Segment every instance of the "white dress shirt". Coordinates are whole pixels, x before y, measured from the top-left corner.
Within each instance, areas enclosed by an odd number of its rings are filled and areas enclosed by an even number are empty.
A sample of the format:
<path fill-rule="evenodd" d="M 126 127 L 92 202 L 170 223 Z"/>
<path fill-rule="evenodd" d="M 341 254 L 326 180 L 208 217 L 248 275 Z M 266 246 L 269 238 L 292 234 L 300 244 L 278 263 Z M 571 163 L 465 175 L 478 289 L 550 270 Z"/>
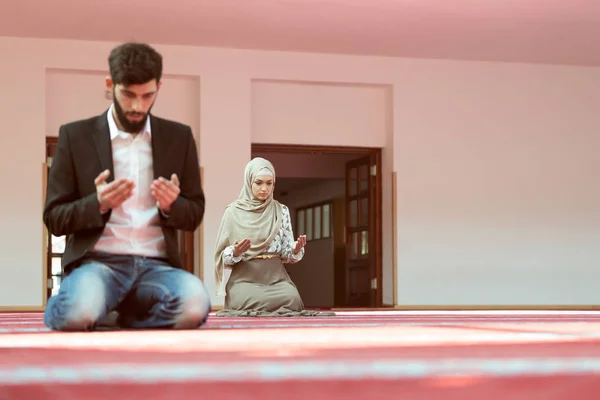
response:
<path fill-rule="evenodd" d="M 112 146 L 112 150 L 114 173 L 114 179 L 127 178 L 132 179 L 135 184 L 133 195 L 120 206 L 113 209 L 102 235 L 94 247 L 94 250 L 113 254 L 122 254 L 164 258 L 166 254 L 166 246 L 160 222 L 156 201 L 151 194 L 151 185 L 154 179 L 151 137 L 151 127 L 149 117 L 144 129 L 135 136 L 118 129 L 113 116 L 113 104 L 107 114 Z"/>

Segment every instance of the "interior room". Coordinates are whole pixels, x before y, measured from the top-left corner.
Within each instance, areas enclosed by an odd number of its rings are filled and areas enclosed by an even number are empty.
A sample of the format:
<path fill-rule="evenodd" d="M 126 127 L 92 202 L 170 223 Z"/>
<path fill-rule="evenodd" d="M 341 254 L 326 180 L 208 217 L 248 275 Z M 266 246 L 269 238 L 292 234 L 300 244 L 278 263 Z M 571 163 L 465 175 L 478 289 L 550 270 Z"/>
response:
<path fill-rule="evenodd" d="M 0 139 L 0 178 L 7 189 L 0 207 L 4 227 L 0 244 L 0 399 L 141 398 L 185 400 L 198 397 L 285 399 L 327 398 L 372 399 L 394 396 L 416 399 L 519 398 L 594 399 L 600 389 L 600 184 L 600 118 L 600 1 L 442 1 L 352 0 L 223 2 L 203 0 L 3 1 L 0 16 Z M 175 323 L 151 329 L 118 328 L 105 330 L 90 312 L 90 331 L 64 332 L 48 328 L 48 300 L 67 285 L 60 263 L 71 236 L 85 234 L 87 228 L 54 237 L 42 219 L 56 156 L 60 127 L 72 121 L 94 118 L 105 122 L 120 99 L 108 95 L 109 52 L 128 41 L 148 43 L 163 57 L 162 75 L 149 116 L 177 122 L 197 151 L 167 156 L 172 164 L 190 155 L 198 157 L 186 171 L 207 197 L 200 225 L 187 231 L 179 229 L 171 236 L 186 276 L 207 293 L 202 306 L 180 308 L 175 314 L 193 309 L 199 328 L 174 330 Z M 303 260 L 284 267 L 303 304 L 298 310 L 278 309 L 266 317 L 254 309 L 229 310 L 227 296 L 218 293 L 218 234 L 226 208 L 240 196 L 247 164 L 257 155 L 272 160 L 276 172 L 275 199 L 289 207 L 295 239 L 306 233 Z M 71 174 L 60 175 L 79 193 L 74 182 L 109 156 L 110 130 L 104 129 L 105 153 L 90 141 L 90 163 Z M 168 213 L 160 215 L 161 229 L 169 230 Z M 115 309 L 92 296 L 109 316 Z M 258 253 L 236 265 L 244 265 L 267 255 Z M 100 230 L 107 226 L 97 206 Z M 84 200 L 73 194 L 69 204 Z"/>
<path fill-rule="evenodd" d="M 353 165 L 366 157 L 352 148 L 333 153 L 335 148 L 325 148 L 320 152 L 299 152 L 253 151 L 252 157 L 262 157 L 271 161 L 276 169 L 275 199 L 287 206 L 290 210 L 295 236 L 306 235 L 307 240 L 305 256 L 302 261 L 287 266 L 287 271 L 302 297 L 305 306 L 314 308 L 375 307 L 382 306 L 378 290 L 371 299 L 371 280 L 377 281 L 377 258 L 369 257 L 370 244 L 376 250 L 377 244 L 369 239 L 369 231 L 381 229 L 381 218 L 371 214 L 380 213 L 379 207 L 369 208 L 369 194 L 357 201 L 349 197 L 369 189 L 368 179 L 377 186 L 376 177 L 369 177 L 371 168 L 365 164 L 361 170 L 360 185 L 356 185 L 358 179 L 352 179 Z M 358 273 L 352 269 L 351 262 L 366 257 L 366 273 Z M 352 233 L 350 229 L 360 226 L 366 229 Z M 373 194 L 371 201 L 378 201 Z M 347 210 L 350 214 L 346 219 Z"/>

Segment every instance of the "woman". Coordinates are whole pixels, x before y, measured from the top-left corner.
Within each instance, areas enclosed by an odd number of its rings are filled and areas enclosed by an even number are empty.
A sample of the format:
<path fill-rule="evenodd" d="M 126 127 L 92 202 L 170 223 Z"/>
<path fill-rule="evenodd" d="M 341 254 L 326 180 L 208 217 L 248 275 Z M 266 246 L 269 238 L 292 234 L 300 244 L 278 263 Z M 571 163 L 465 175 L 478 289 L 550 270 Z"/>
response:
<path fill-rule="evenodd" d="M 305 310 L 298 291 L 285 270 L 284 263 L 295 263 L 303 259 L 306 236 L 302 235 L 294 242 L 289 210 L 286 206 L 273 199 L 273 192 L 275 181 L 275 171 L 273 165 L 265 158 L 254 158 L 245 167 L 245 182 L 238 199 L 226 207 L 217 238 L 215 253 L 215 281 L 217 288 L 217 295 L 225 297 L 224 309 L 217 312 L 216 316 L 303 316 L 330 315 L 334 314 Z"/>

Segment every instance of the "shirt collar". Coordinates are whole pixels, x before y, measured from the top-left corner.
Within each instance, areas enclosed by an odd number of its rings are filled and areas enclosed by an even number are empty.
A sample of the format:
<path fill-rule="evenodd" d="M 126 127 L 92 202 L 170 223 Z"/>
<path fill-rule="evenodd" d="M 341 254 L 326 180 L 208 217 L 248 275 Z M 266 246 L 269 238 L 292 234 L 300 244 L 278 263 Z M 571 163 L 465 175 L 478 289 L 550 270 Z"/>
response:
<path fill-rule="evenodd" d="M 111 140 L 114 140 L 118 135 L 125 138 L 129 136 L 129 133 L 123 131 L 118 128 L 113 116 L 114 104 L 111 104 L 107 114 L 107 118 L 109 127 L 110 135 Z M 146 123 L 144 129 L 139 133 L 147 133 L 151 137 L 151 129 L 150 118 L 147 118 Z"/>

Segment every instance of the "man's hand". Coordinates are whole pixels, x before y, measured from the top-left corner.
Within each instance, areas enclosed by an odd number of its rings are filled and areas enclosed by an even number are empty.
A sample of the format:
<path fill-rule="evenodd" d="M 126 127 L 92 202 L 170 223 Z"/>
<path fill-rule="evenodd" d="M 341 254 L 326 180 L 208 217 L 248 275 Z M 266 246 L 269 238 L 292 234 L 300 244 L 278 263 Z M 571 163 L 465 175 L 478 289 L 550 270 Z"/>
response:
<path fill-rule="evenodd" d="M 176 200 L 180 193 L 180 183 L 176 174 L 172 174 L 170 181 L 162 177 L 154 180 L 151 186 L 151 194 L 157 202 L 157 205 L 159 209 L 166 213 L 170 212 L 172 204 Z"/>
<path fill-rule="evenodd" d="M 250 239 L 246 238 L 241 241 L 242 242 L 235 241 L 234 245 L 233 256 L 237 258 L 238 257 L 243 254 L 248 250 L 250 249 L 251 245 Z"/>
<path fill-rule="evenodd" d="M 99 202 L 101 211 L 104 212 L 110 209 L 118 207 L 124 202 L 132 196 L 135 185 L 133 181 L 129 179 L 123 178 L 114 181 L 110 183 L 106 183 L 106 179 L 110 176 L 110 170 L 105 170 L 96 177 L 94 182 L 96 186 L 98 202 Z"/>
<path fill-rule="evenodd" d="M 305 246 L 306 242 L 306 235 L 300 235 L 296 243 L 296 245 L 293 250 L 293 254 L 296 254 Z"/>

